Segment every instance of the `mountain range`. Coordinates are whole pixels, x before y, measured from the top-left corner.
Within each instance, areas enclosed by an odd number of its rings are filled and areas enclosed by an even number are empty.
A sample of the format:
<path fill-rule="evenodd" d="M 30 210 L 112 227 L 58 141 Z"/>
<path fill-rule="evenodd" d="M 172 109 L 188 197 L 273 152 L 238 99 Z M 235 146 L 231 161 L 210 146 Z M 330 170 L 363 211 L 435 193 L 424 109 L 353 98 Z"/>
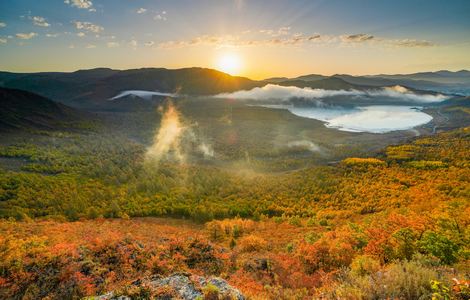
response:
<path fill-rule="evenodd" d="M 168 69 L 162 68 L 150 68 L 123 70 L 116 70 L 105 68 L 88 69 L 69 73 L 65 72 L 20 73 L 0 72 L 0 87 L 25 90 L 73 107 L 91 110 L 105 110 L 122 106 L 127 110 L 130 104 L 122 101 L 107 101 L 124 90 L 139 90 L 156 91 L 166 93 L 179 93 L 183 95 L 203 96 L 249 89 L 263 86 L 269 83 L 285 86 L 307 87 L 315 89 L 342 90 L 354 89 L 359 90 L 388 86 L 400 85 L 417 90 L 424 90 L 467 95 L 470 94 L 470 71 L 463 70 L 457 72 L 443 71 L 408 74 L 357 76 L 338 74 L 331 76 L 312 74 L 300 76 L 295 78 L 278 77 L 258 81 L 243 77 L 233 76 L 213 69 L 199 68 Z M 146 107 L 145 103 L 134 96 L 132 106 L 139 107 Z"/>
<path fill-rule="evenodd" d="M 356 76 L 345 74 L 336 74 L 331 76 L 327 76 L 316 74 L 305 75 L 292 78 L 280 77 L 269 78 L 264 80 L 266 82 L 286 85 L 290 83 L 296 84 L 300 80 L 310 82 L 319 82 L 328 78 L 334 78 L 341 79 L 350 84 L 371 87 L 379 87 L 396 85 L 400 85 L 415 89 L 426 90 L 430 90 L 447 93 L 454 93 L 467 95 L 470 94 L 470 71 L 466 70 L 462 70 L 454 72 L 445 70 L 434 72 L 423 72 L 408 74 L 399 74 L 389 75 L 385 74 L 373 75 Z"/>

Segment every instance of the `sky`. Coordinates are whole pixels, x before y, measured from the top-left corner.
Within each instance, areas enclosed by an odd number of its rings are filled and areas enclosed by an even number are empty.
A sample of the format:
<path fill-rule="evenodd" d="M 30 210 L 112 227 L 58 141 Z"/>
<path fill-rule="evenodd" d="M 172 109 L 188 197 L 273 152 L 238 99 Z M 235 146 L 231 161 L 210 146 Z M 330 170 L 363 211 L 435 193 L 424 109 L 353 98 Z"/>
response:
<path fill-rule="evenodd" d="M 0 70 L 17 72 L 64 71 L 102 67 L 121 69 L 152 67 L 178 68 L 187 67 L 205 67 L 221 69 L 232 74 L 258 79 L 279 76 L 290 77 L 313 73 L 327 75 L 338 74 L 392 74 L 425 71 L 470 69 L 470 0 L 464 0 L 286 0 L 20 0 L 0 0 Z"/>

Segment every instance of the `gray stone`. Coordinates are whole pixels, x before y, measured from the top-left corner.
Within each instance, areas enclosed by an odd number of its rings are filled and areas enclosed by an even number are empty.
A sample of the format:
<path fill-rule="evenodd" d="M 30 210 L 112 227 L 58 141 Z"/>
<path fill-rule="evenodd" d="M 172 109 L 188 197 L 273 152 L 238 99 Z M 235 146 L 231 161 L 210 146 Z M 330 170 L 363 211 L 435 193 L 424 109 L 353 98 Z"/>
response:
<path fill-rule="evenodd" d="M 223 279 L 216 277 L 207 278 L 189 274 L 191 273 L 176 273 L 166 277 L 156 275 L 134 281 L 130 286 L 137 287 L 144 287 L 155 292 L 163 288 L 169 287 L 171 291 L 175 293 L 174 297 L 162 297 L 162 299 L 178 299 L 191 300 L 202 299 L 204 288 L 211 284 L 217 288 L 222 299 L 244 300 L 245 298 L 239 290 L 232 287 Z M 114 291 L 100 296 L 90 297 L 86 299 L 95 300 L 131 300 L 133 295 L 126 295 L 121 292 L 116 292 Z M 126 291 L 125 287 L 122 291 Z"/>

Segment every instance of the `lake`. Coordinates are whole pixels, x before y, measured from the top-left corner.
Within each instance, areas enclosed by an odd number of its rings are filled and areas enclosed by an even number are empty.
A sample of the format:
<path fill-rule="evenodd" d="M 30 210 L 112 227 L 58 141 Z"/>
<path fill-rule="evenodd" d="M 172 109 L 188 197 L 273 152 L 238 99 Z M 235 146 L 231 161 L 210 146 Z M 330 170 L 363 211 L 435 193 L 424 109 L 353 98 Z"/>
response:
<path fill-rule="evenodd" d="M 430 122 L 433 118 L 429 115 L 421 111 L 422 107 L 395 105 L 382 105 L 362 106 L 353 108 L 349 108 L 330 106 L 321 107 L 313 106 L 275 105 L 259 105 L 265 107 L 279 109 L 286 109 L 295 115 L 302 117 L 319 120 L 325 122 L 325 126 L 331 128 L 335 128 L 342 131 L 357 132 L 383 133 L 400 130 L 408 130 L 413 128 Z"/>

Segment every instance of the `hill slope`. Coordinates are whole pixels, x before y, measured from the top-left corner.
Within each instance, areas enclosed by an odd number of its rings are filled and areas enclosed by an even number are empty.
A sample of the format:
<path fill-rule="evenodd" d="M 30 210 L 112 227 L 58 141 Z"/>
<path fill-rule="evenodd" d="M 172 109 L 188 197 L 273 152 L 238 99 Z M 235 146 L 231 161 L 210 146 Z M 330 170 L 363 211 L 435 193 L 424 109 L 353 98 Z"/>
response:
<path fill-rule="evenodd" d="M 29 92 L 13 89 L 0 88 L 0 131 L 6 130 L 31 128 L 38 129 L 54 129 L 70 127 L 75 127 L 80 122 L 85 119 L 84 113 L 75 110 L 62 104 L 57 103 L 38 95 Z"/>

